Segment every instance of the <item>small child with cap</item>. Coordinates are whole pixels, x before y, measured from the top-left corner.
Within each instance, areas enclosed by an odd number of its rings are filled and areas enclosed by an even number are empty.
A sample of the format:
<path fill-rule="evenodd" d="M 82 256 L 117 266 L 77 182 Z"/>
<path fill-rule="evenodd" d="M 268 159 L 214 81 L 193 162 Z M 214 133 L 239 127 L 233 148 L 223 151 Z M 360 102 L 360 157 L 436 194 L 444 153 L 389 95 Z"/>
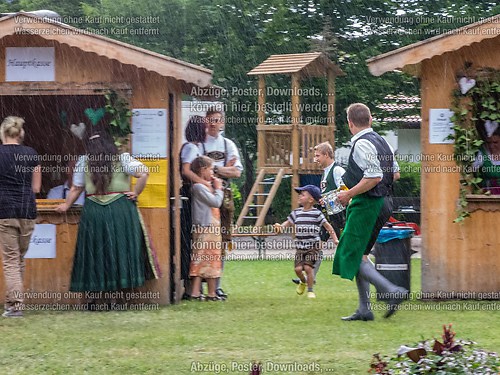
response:
<path fill-rule="evenodd" d="M 298 202 L 300 207 L 292 211 L 285 222 L 281 224 L 277 223 L 274 225 L 276 232 L 282 232 L 284 228 L 294 226 L 296 250 L 295 259 L 295 271 L 300 280 L 296 290 L 297 294 L 302 295 L 305 291 L 307 285 L 308 294 L 308 298 L 316 298 L 313 288 L 314 280 L 314 265 L 319 255 L 321 243 L 319 234 L 322 226 L 326 229 L 335 243 L 339 242 L 333 228 L 328 222 L 321 211 L 313 206 L 321 199 L 321 191 L 316 185 L 307 185 L 294 189 L 299 193 Z M 303 272 L 305 271 L 307 278 L 307 284 Z"/>

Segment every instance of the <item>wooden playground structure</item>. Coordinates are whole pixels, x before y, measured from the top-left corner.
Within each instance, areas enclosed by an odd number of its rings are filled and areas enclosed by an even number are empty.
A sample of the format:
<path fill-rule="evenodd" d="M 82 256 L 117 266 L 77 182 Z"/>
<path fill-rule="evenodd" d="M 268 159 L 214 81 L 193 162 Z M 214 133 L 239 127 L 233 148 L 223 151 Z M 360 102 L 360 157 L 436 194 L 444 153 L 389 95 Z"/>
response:
<path fill-rule="evenodd" d="M 239 216 L 236 224 L 241 227 L 245 220 L 257 227 L 262 227 L 267 213 L 284 175 L 292 175 L 292 207 L 296 206 L 296 193 L 293 188 L 300 185 L 300 175 L 312 174 L 316 175 L 322 173 L 322 169 L 314 161 L 314 147 L 321 142 L 329 141 L 334 147 L 335 135 L 335 78 L 340 75 L 344 75 L 341 69 L 336 65 L 323 52 L 279 55 L 273 55 L 252 70 L 247 75 L 258 75 L 258 117 L 257 122 L 258 144 L 258 175 Z M 266 84 L 265 77 L 272 74 L 285 74 L 291 76 L 291 124 L 266 124 Z M 327 122 L 323 125 L 302 124 L 301 101 L 301 81 L 306 78 L 327 77 Z M 273 175 L 272 181 L 265 181 L 266 175 Z M 253 209 L 255 214 L 249 215 Z"/>

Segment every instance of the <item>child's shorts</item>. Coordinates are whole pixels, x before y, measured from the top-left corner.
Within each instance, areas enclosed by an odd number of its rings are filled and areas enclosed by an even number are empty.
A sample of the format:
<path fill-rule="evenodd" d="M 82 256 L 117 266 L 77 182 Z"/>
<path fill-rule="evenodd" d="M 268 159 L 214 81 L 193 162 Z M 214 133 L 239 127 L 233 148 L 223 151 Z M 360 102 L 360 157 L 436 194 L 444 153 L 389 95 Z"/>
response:
<path fill-rule="evenodd" d="M 313 268 L 317 260 L 319 259 L 320 255 L 320 250 L 315 248 L 310 249 L 306 250 L 301 250 L 297 249 L 295 255 L 295 267 L 300 266 L 308 265 Z"/>

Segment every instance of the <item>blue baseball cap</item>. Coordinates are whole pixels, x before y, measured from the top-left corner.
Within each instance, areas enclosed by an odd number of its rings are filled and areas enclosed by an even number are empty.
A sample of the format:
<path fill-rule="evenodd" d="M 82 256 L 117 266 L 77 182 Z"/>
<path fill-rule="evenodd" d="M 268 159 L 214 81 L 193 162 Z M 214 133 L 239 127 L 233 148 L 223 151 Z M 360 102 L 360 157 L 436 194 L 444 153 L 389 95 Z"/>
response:
<path fill-rule="evenodd" d="M 296 192 L 306 191 L 312 196 L 314 200 L 318 201 L 322 198 L 321 191 L 318 186 L 312 185 L 304 185 L 306 186 L 294 188 Z"/>

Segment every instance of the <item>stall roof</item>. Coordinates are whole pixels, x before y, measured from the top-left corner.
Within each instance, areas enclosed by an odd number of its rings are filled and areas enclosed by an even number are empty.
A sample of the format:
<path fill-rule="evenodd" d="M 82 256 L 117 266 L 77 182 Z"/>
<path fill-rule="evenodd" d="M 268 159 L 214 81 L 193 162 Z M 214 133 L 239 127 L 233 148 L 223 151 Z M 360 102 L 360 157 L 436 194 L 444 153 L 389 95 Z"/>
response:
<path fill-rule="evenodd" d="M 114 59 L 124 64 L 128 64 L 169 77 L 200 87 L 210 87 L 212 71 L 208 69 L 141 48 L 64 24 L 47 18 L 41 18 L 31 14 L 20 12 L 0 19 L 0 33 L 2 37 L 9 35 L 21 34 L 36 35 L 47 40 L 52 40 L 64 44 L 111 59 Z"/>
<path fill-rule="evenodd" d="M 454 51 L 471 44 L 480 42 L 486 39 L 500 37 L 500 14 L 480 21 L 416 43 L 409 45 L 387 53 L 376 56 L 367 60 L 368 68 L 373 75 L 378 76 L 386 72 L 399 69 L 416 76 L 420 76 L 420 63 L 424 60 L 449 52 Z"/>
<path fill-rule="evenodd" d="M 328 68 L 332 69 L 336 75 L 344 75 L 344 72 L 327 57 L 324 53 L 318 52 L 311 53 L 291 54 L 272 55 L 267 59 L 248 73 L 248 75 L 261 75 L 278 74 L 301 73 L 305 76 L 316 77 L 324 76 Z"/>

